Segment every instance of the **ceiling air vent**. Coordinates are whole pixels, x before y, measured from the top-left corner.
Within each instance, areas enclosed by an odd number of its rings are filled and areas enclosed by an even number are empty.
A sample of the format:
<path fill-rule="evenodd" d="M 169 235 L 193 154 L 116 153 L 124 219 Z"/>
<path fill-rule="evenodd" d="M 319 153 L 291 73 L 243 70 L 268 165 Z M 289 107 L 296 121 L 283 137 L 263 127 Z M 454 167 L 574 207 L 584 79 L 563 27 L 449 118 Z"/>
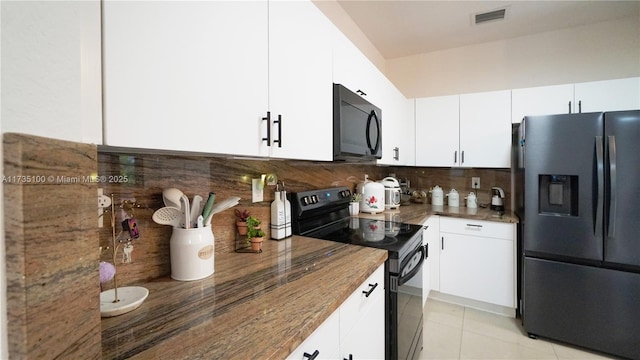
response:
<path fill-rule="evenodd" d="M 476 25 L 487 22 L 506 19 L 505 18 L 506 14 L 506 8 L 496 10 L 482 13 L 475 14 L 474 16 Z"/>

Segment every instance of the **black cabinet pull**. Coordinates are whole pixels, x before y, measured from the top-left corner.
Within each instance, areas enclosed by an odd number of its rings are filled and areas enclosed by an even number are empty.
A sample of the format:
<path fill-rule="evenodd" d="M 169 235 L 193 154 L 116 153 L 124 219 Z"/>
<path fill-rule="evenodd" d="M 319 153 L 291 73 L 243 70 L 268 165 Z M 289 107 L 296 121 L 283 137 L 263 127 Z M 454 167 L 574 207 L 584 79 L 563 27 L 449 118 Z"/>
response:
<path fill-rule="evenodd" d="M 314 360 L 319 354 L 320 353 L 319 350 L 315 350 L 312 355 L 305 352 L 303 355 L 303 357 L 308 358 L 310 360 Z"/>
<path fill-rule="evenodd" d="M 274 120 L 273 124 L 278 124 L 278 140 L 273 140 L 273 144 L 278 143 L 278 147 L 281 148 L 282 146 L 281 138 L 282 136 L 282 115 L 279 114 L 278 116 L 278 120 Z"/>
<path fill-rule="evenodd" d="M 570 114 L 572 113 L 572 109 L 571 108 L 572 103 L 573 102 L 569 101 L 568 106 L 569 110 L 568 108 L 569 111 L 567 112 Z"/>
<path fill-rule="evenodd" d="M 582 113 L 581 106 L 581 99 L 578 104 L 578 113 Z"/>
<path fill-rule="evenodd" d="M 374 290 L 375 290 L 378 285 L 378 283 L 374 283 L 376 284 L 369 284 L 370 289 L 368 291 L 364 290 L 361 292 L 365 294 L 365 297 L 369 297 Z"/>
<path fill-rule="evenodd" d="M 267 120 L 267 136 L 265 139 L 263 136 L 262 141 L 267 141 L 267 146 L 271 146 L 271 126 L 270 113 L 268 110 L 267 115 L 267 116 L 262 118 L 263 121 Z"/>
<path fill-rule="evenodd" d="M 344 360 L 353 360 L 353 355 L 351 354 L 349 354 L 349 358 L 344 358 Z"/>
<path fill-rule="evenodd" d="M 424 258 L 427 259 L 429 256 L 429 243 L 428 243 L 424 246 L 425 250 L 425 254 Z"/>
<path fill-rule="evenodd" d="M 464 151 L 462 151 L 461 154 L 461 164 L 464 164 Z"/>
<path fill-rule="evenodd" d="M 441 249 L 444 250 L 444 237 L 442 237 L 441 240 Z"/>
<path fill-rule="evenodd" d="M 361 90 L 359 89 L 355 92 L 363 96 L 367 96 L 367 94 Z"/>
<path fill-rule="evenodd" d="M 457 164 L 457 149 L 454 153 L 454 164 Z"/>

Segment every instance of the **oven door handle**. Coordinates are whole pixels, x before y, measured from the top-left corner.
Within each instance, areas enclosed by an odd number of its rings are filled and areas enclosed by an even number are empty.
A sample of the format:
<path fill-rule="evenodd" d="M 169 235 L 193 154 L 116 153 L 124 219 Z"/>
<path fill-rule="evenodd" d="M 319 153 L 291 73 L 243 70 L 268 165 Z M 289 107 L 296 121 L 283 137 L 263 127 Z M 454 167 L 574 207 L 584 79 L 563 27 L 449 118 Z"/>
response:
<path fill-rule="evenodd" d="M 398 277 L 398 286 L 401 286 L 409 280 L 419 272 L 421 268 L 425 258 L 425 250 L 424 246 L 419 246 L 416 250 L 411 256 L 412 259 L 415 255 L 415 254 L 419 252 L 420 254 L 420 259 L 417 265 L 412 269 L 406 275 Z M 402 274 L 402 269 L 400 269 L 400 274 Z"/>

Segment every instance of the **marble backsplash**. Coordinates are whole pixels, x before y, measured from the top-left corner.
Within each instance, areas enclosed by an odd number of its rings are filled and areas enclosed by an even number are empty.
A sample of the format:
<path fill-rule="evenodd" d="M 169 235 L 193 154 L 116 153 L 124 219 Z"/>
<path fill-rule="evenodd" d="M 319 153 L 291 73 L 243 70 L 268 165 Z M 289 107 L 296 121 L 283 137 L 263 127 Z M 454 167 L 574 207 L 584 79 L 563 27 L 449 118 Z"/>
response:
<path fill-rule="evenodd" d="M 264 186 L 264 201 L 255 203 L 251 202 L 251 179 L 260 177 L 265 174 L 272 174 L 285 183 L 288 193 L 326 187 L 345 186 L 353 189 L 366 173 L 374 181 L 394 173 L 397 177 L 410 179 L 412 188 L 426 190 L 437 184 L 447 191 L 453 186 L 464 195 L 470 190 L 471 176 L 481 176 L 482 188 L 478 193 L 480 201 L 485 203 L 490 197 L 489 186 L 500 186 L 509 191 L 510 174 L 508 169 L 457 169 L 390 167 L 372 165 L 280 160 L 251 160 L 215 157 L 179 155 L 119 153 L 107 151 L 98 151 L 98 174 L 107 181 L 99 184 L 107 195 L 113 194 L 116 207 L 116 234 L 123 230 L 120 224 L 127 215 L 120 207 L 125 200 L 139 205 L 133 211 L 141 235 L 139 239 L 133 241 L 133 250 L 130 263 L 123 263 L 123 255 L 120 249 L 117 258 L 120 284 L 138 283 L 170 274 L 169 243 L 172 227 L 154 223 L 151 218 L 154 211 L 163 206 L 162 189 L 172 187 L 181 189 L 191 200 L 196 193 L 206 199 L 210 191 L 215 193 L 217 202 L 232 196 L 241 197 L 240 205 L 213 216 L 212 228 L 215 238 L 215 254 L 220 255 L 235 251 L 235 223 L 234 208 L 246 209 L 263 221 L 269 238 L 270 205 L 274 195 L 274 186 Z M 99 229 L 100 245 L 105 249 L 110 246 L 111 240 L 110 218 L 104 218 L 104 227 Z M 111 253 L 109 249 L 102 253 L 101 260 L 111 261 Z"/>

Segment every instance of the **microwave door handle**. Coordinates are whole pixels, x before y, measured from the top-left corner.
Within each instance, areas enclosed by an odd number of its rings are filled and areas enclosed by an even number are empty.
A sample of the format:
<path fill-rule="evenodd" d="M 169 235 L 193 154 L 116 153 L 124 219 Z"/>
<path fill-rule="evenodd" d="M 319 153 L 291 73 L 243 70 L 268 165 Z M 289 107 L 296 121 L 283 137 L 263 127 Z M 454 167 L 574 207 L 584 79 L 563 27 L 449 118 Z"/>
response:
<path fill-rule="evenodd" d="M 369 115 L 367 120 L 366 127 L 366 139 L 367 145 L 369 150 L 373 153 L 373 149 L 371 144 L 370 133 L 370 128 L 372 119 L 374 112 L 372 111 Z"/>
<path fill-rule="evenodd" d="M 372 109 L 367 120 L 366 131 L 366 135 L 367 145 L 372 155 L 377 153 L 380 143 L 381 134 L 380 123 L 376 113 Z M 376 141 L 375 146 L 372 146 L 371 141 L 370 131 L 371 121 L 375 119 L 375 122 L 377 133 Z"/>

